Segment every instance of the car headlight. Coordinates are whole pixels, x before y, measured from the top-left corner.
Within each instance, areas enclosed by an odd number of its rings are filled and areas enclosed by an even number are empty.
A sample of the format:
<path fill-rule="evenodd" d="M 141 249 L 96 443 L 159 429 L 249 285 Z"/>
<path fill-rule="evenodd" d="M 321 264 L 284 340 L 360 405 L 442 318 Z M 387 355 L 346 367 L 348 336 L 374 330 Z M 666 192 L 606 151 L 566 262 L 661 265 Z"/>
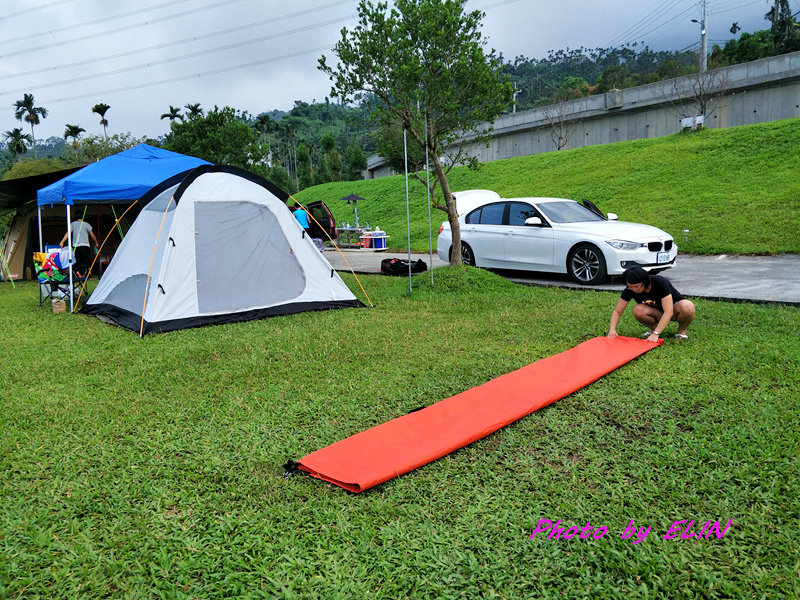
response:
<path fill-rule="evenodd" d="M 640 243 L 622 240 L 618 240 L 607 240 L 606 243 L 618 250 L 634 250 L 644 245 Z"/>

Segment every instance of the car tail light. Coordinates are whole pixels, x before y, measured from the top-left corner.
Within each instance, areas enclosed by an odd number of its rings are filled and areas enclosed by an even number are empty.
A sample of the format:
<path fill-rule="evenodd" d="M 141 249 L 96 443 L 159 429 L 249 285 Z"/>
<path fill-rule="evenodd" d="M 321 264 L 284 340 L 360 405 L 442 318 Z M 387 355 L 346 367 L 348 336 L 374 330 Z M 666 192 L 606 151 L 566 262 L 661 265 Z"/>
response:
<path fill-rule="evenodd" d="M 444 229 L 444 225 L 441 225 L 439 231 L 439 235 L 441 235 L 441 234 Z"/>

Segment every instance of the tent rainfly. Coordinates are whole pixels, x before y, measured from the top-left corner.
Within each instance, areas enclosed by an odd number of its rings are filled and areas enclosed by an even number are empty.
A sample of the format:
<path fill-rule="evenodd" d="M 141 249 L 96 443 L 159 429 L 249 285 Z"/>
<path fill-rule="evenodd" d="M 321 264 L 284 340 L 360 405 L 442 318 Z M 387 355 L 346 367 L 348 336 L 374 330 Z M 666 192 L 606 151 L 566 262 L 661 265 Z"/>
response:
<path fill-rule="evenodd" d="M 364 306 L 347 287 L 294 217 L 285 203 L 289 196 L 269 181 L 246 171 L 232 167 L 205 165 L 192 170 L 178 182 L 176 177 L 156 186 L 140 200 L 145 206 L 120 246 L 108 269 L 81 311 L 139 333 L 163 332 L 206 325 L 235 322 L 316 310 Z"/>
<path fill-rule="evenodd" d="M 150 146 L 146 144 L 140 144 L 135 147 L 95 162 L 37 192 L 37 202 L 39 206 L 59 204 L 71 205 L 129 203 L 139 198 L 156 185 L 176 174 L 187 171 L 203 164 L 209 164 L 208 161 Z"/>
<path fill-rule="evenodd" d="M 37 191 L 77 171 L 83 167 L 74 167 L 69 169 L 4 181 L 0 181 L 0 217 L 10 212 L 16 212 L 8 226 L 5 236 L 0 244 L 0 250 L 6 263 L 11 273 L 15 274 L 15 278 L 30 279 L 34 278 L 33 271 L 32 251 L 42 248 L 36 237 L 37 223 Z M 64 210 L 54 209 L 43 215 L 38 215 L 44 218 L 45 226 L 48 230 L 43 231 L 45 240 L 51 240 L 55 243 L 62 238 L 65 230 L 63 218 Z M 98 209 L 90 216 L 94 217 L 104 209 Z"/>

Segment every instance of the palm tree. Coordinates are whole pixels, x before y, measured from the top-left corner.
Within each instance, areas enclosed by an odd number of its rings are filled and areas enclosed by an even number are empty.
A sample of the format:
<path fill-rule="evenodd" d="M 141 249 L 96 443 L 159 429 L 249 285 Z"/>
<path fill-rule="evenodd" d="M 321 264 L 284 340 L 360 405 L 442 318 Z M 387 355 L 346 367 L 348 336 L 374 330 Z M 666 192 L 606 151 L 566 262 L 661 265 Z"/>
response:
<path fill-rule="evenodd" d="M 66 129 L 64 135 L 65 140 L 72 138 L 73 140 L 71 144 L 73 148 L 75 153 L 76 162 L 77 164 L 77 157 L 78 139 L 81 133 L 85 132 L 86 130 L 77 125 L 73 125 L 67 124 Z"/>
<path fill-rule="evenodd" d="M 289 171 L 294 174 L 295 185 L 298 185 L 297 172 L 297 139 L 298 135 L 297 128 L 293 125 L 289 123 L 279 125 L 283 134 L 284 134 L 289 151 Z"/>
<path fill-rule="evenodd" d="M 109 122 L 105 118 L 105 113 L 110 109 L 109 105 L 102 103 L 98 103 L 92 108 L 92 112 L 97 114 L 102 117 L 100 123 L 104 129 L 104 136 L 106 141 L 108 141 L 107 131 L 106 128 Z"/>
<path fill-rule="evenodd" d="M 28 149 L 28 144 L 33 144 L 33 137 L 29 134 L 24 134 L 21 128 L 15 128 L 14 130 L 4 132 L 4 136 L 7 143 L 7 148 L 9 152 L 17 156 L 17 161 L 20 162 L 22 156 Z"/>
<path fill-rule="evenodd" d="M 266 113 L 263 113 L 258 115 L 252 125 L 254 130 L 257 135 L 258 142 L 262 144 L 265 139 L 268 145 L 267 160 L 270 167 L 272 163 L 273 147 L 269 135 L 278 123 L 270 118 Z"/>
<path fill-rule="evenodd" d="M 161 115 L 160 119 L 162 120 L 166 118 L 170 119 L 170 127 L 172 128 L 176 119 L 183 121 L 183 117 L 180 113 L 180 108 L 177 108 L 170 105 L 169 112 Z"/>
<path fill-rule="evenodd" d="M 20 121 L 27 121 L 31 127 L 31 136 L 33 140 L 34 158 L 37 158 L 37 154 L 34 131 L 34 125 L 39 124 L 41 119 L 47 118 L 48 113 L 47 109 L 35 106 L 34 95 L 25 93 L 23 99 L 15 102 L 15 118 Z"/>
<path fill-rule="evenodd" d="M 200 106 L 200 102 L 196 104 L 188 104 L 184 106 L 187 110 L 187 117 L 191 118 L 203 116 L 203 110 Z"/>
<path fill-rule="evenodd" d="M 255 131 L 259 136 L 267 136 L 273 129 L 273 122 L 271 118 L 266 113 L 262 113 L 257 116 L 253 125 Z"/>

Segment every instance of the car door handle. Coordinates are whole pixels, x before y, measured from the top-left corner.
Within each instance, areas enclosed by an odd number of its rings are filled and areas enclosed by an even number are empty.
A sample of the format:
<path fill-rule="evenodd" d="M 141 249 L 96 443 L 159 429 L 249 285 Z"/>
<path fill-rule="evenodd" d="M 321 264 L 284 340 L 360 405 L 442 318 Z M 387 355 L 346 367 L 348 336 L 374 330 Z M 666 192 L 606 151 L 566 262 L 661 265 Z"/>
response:
<path fill-rule="evenodd" d="M 506 235 L 515 235 L 515 231 L 513 230 L 508 230 L 507 232 L 506 230 Z"/>

